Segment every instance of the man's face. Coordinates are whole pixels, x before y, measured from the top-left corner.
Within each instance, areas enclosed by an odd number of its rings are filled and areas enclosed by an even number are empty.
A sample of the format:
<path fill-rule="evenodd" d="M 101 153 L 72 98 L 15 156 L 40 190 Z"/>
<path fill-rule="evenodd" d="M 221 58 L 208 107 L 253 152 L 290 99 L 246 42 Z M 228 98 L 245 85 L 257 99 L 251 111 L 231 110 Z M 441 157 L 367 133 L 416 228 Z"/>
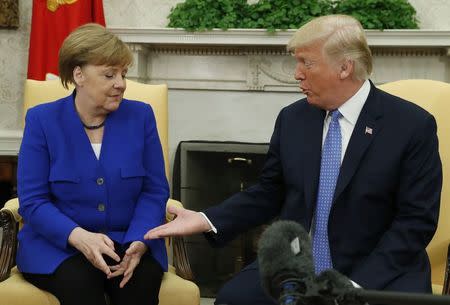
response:
<path fill-rule="evenodd" d="M 338 102 L 335 94 L 340 82 L 339 74 L 339 70 L 336 65 L 331 63 L 330 61 L 322 52 L 323 43 L 313 43 L 313 44 L 295 49 L 295 57 L 297 62 L 295 72 L 295 79 L 300 81 L 299 85 L 302 92 L 306 95 L 308 103 L 316 106 L 322 109 L 329 110 L 337 108 L 339 101 Z"/>

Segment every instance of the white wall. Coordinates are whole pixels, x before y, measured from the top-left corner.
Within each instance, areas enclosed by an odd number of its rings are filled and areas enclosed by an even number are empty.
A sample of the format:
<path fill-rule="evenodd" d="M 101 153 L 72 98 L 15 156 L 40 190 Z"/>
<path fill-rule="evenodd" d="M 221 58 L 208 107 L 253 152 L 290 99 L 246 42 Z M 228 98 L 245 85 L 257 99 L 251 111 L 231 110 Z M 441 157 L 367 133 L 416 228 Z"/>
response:
<path fill-rule="evenodd" d="M 171 155 L 175 152 L 176 146 L 182 140 L 236 141 L 260 143 L 269 141 L 274 125 L 276 117 L 281 108 L 303 97 L 298 93 L 251 92 L 235 91 L 206 91 L 184 90 L 171 90 L 169 94 L 169 112 L 170 116 L 169 139 L 169 150 Z"/>
<path fill-rule="evenodd" d="M 12 30 L 0 29 L 0 129 L 16 129 L 19 125 L 19 115 L 18 111 L 21 106 L 21 102 L 23 91 L 23 83 L 26 78 L 28 58 L 28 54 L 29 36 L 31 20 L 31 8 L 32 10 L 31 0 L 19 0 L 20 26 L 18 30 Z"/>
<path fill-rule="evenodd" d="M 417 11 L 417 15 L 420 22 L 420 29 L 450 29 L 450 0 L 409 0 L 409 1 Z"/>

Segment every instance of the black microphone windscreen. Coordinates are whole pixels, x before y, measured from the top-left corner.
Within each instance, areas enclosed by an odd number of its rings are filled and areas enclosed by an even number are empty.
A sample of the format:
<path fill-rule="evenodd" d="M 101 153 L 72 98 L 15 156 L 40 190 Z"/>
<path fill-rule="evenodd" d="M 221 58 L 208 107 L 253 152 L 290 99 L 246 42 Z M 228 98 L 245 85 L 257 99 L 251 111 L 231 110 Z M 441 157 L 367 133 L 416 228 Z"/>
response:
<path fill-rule="evenodd" d="M 258 246 L 258 261 L 260 270 L 261 282 L 264 289 L 273 298 L 278 299 L 280 292 L 280 283 L 287 279 L 303 279 L 308 278 L 308 280 L 314 277 L 314 268 L 312 255 L 310 238 L 308 234 L 300 224 L 292 221 L 277 221 L 268 227 L 261 236 Z"/>

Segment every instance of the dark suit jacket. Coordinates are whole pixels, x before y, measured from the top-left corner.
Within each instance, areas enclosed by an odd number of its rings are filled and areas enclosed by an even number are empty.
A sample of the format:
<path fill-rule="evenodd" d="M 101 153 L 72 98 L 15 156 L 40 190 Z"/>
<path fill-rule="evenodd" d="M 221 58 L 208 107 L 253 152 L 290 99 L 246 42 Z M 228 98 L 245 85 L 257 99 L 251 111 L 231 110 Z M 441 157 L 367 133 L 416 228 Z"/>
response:
<path fill-rule="evenodd" d="M 47 274 L 53 272 L 60 263 L 78 252 L 67 243 L 68 236 L 75 227 L 79 226 L 91 232 L 101 232 L 122 245 L 138 240 L 144 241 L 143 237 L 147 230 L 163 223 L 165 218 L 165 208 L 169 193 L 168 184 L 165 174 L 163 157 L 153 112 L 148 104 L 124 99 L 117 110 L 108 115 L 105 124 L 100 158 L 97 160 L 85 131 L 75 109 L 73 94 L 58 101 L 39 105 L 28 110 L 26 118 L 26 123 L 18 160 L 18 189 L 20 205 L 19 211 L 26 223 L 19 233 L 19 246 L 17 256 L 17 266 L 22 272 Z M 151 253 L 164 269 L 167 270 L 167 257 L 164 239 L 145 241 Z"/>
<path fill-rule="evenodd" d="M 370 93 L 357 121 L 343 160 L 336 188 L 329 221 L 329 237 L 331 254 L 334 267 L 365 288 L 425 292 L 431 291 L 430 267 L 425 248 L 433 236 L 437 226 L 442 180 L 442 169 L 439 155 L 435 121 L 434 117 L 418 106 L 375 88 L 372 83 Z M 237 234 L 254 226 L 268 222 L 278 216 L 282 219 L 297 221 L 308 230 L 311 225 L 316 204 L 320 166 L 323 127 L 325 112 L 310 105 L 303 99 L 283 108 L 277 119 L 266 161 L 258 184 L 205 211 L 207 215 L 219 232 L 211 241 L 214 245 L 221 245 L 234 238 Z M 372 128 L 372 133 L 366 131 L 366 127 Z"/>

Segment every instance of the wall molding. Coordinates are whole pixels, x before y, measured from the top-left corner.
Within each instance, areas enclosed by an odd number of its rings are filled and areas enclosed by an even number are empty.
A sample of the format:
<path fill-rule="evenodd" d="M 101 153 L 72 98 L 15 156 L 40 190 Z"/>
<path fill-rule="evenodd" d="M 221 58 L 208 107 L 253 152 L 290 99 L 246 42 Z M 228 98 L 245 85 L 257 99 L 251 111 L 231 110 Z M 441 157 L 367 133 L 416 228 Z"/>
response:
<path fill-rule="evenodd" d="M 216 30 L 201 32 L 188 32 L 181 29 L 159 28 L 112 28 L 111 30 L 130 46 L 135 58 L 135 65 L 129 72 L 130 78 L 146 83 L 167 83 L 170 89 L 221 90 L 292 92 L 298 92 L 298 85 L 293 76 L 295 61 L 286 49 L 286 45 L 295 30 L 278 31 L 274 33 L 270 33 L 263 29 L 231 29 L 227 31 Z M 438 30 L 367 30 L 366 34 L 374 57 L 375 71 L 371 78 L 375 83 L 382 83 L 405 78 L 428 78 L 445 81 L 450 81 L 450 31 Z"/>
<path fill-rule="evenodd" d="M 0 155 L 9 156 L 13 156 L 18 154 L 22 138 L 23 130 L 0 130 Z"/>
<path fill-rule="evenodd" d="M 125 43 L 137 43 L 157 45 L 209 45 L 232 46 L 285 46 L 295 30 L 277 31 L 273 33 L 268 32 L 264 29 L 230 29 L 226 31 L 215 29 L 210 31 L 198 32 L 189 32 L 182 29 L 166 28 L 110 28 L 110 30 L 121 38 Z M 425 46 L 426 47 L 450 47 L 450 30 L 366 30 L 366 35 L 370 46 L 409 47 Z"/>

